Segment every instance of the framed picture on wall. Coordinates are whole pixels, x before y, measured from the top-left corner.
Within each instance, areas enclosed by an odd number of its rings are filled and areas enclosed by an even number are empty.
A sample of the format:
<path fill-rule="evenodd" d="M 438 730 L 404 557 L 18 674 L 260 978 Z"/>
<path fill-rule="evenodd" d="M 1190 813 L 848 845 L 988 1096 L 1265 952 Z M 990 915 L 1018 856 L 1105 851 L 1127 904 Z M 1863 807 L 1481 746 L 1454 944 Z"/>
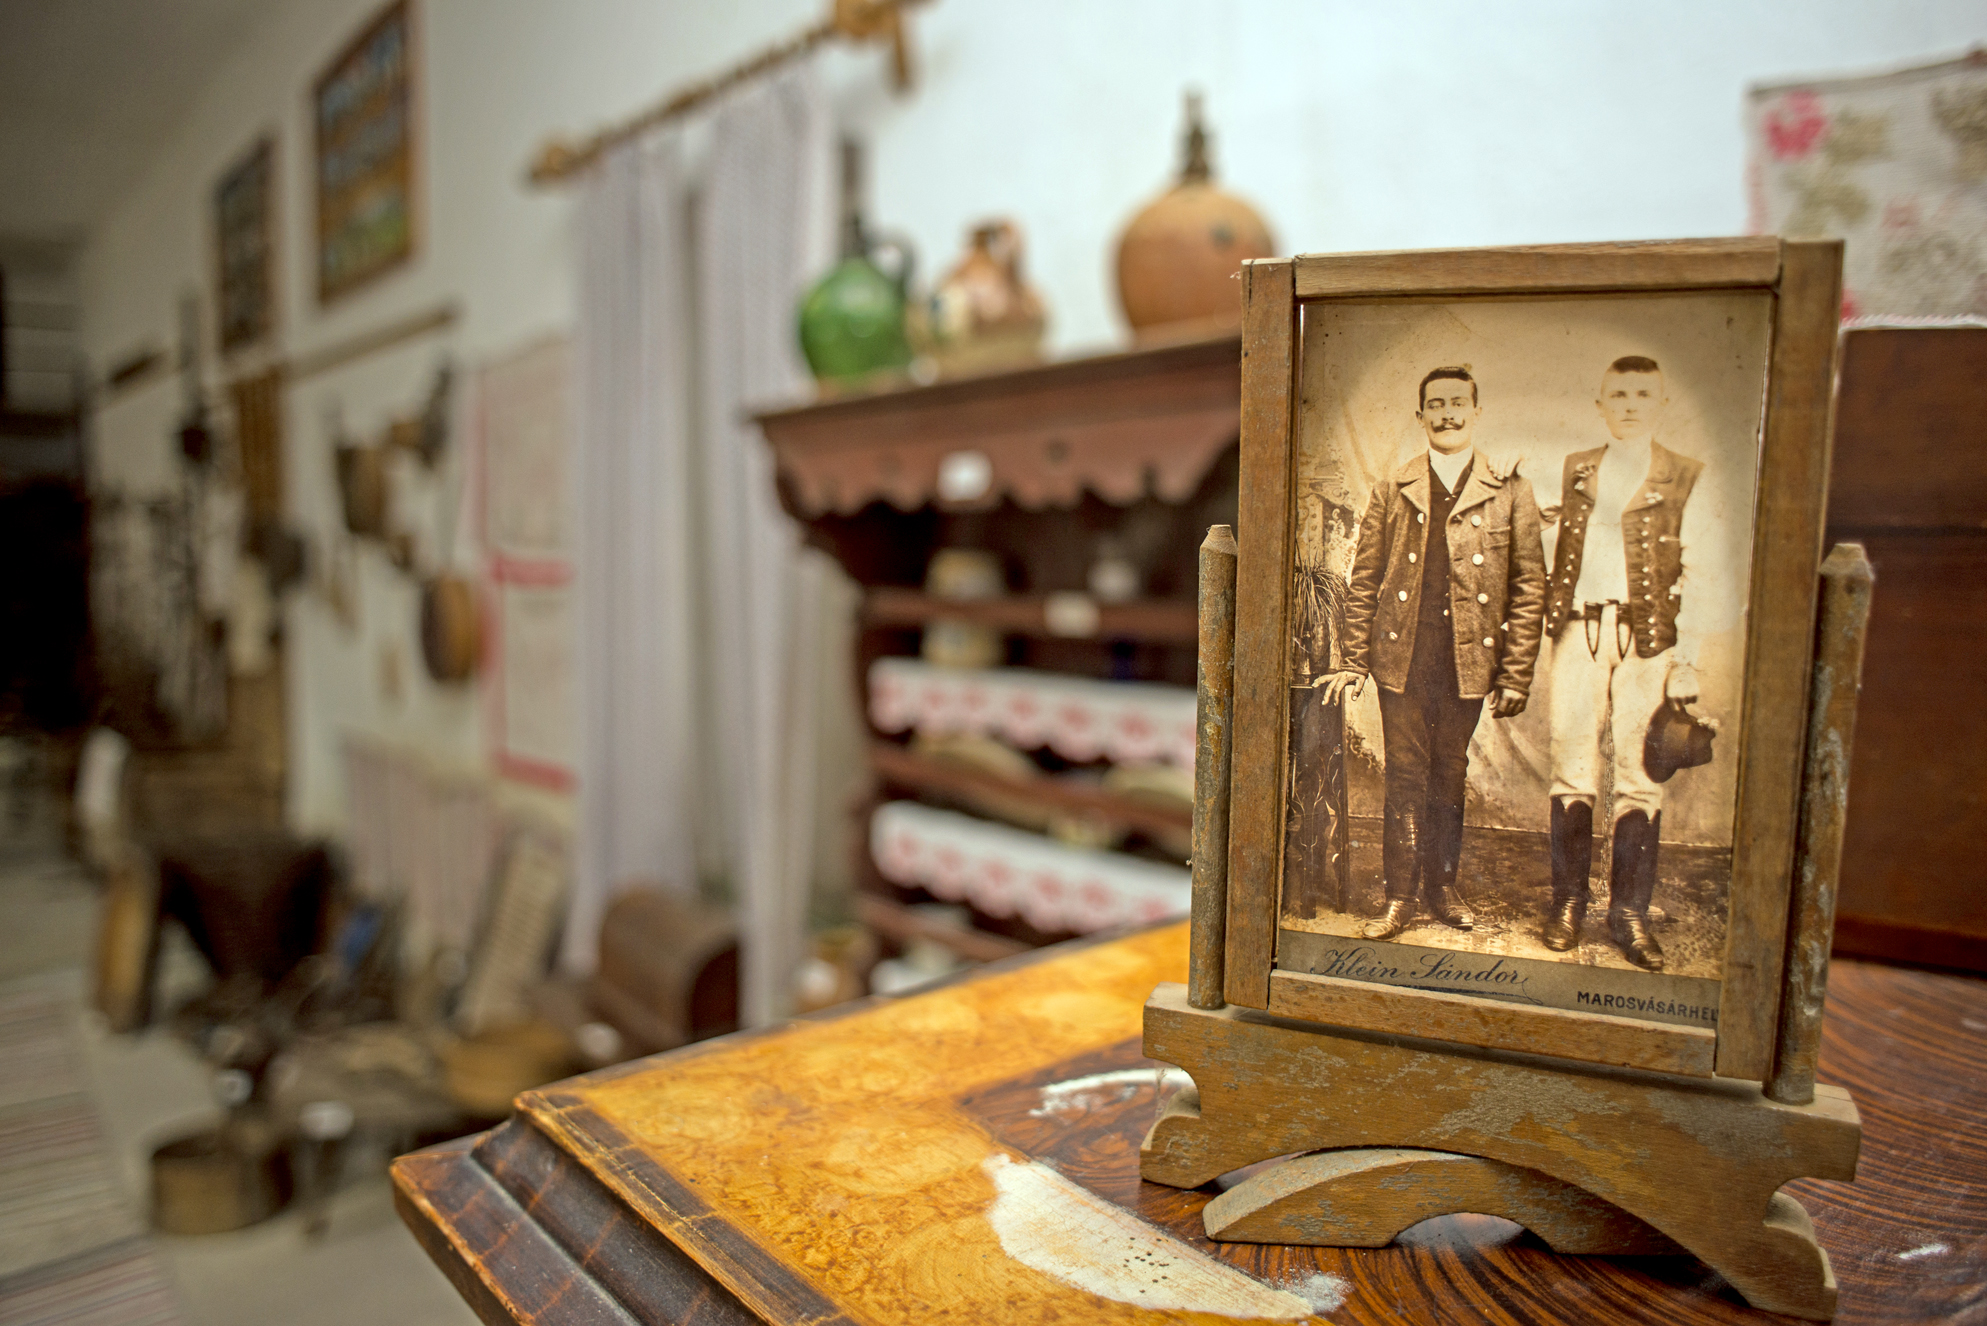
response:
<path fill-rule="evenodd" d="M 1474 1042 L 1691 1074 L 1762 1078 L 1777 1016 L 1822 527 L 1841 246 L 1766 239 L 1325 256 L 1251 264 L 1247 271 L 1227 999 L 1298 1018 L 1437 1036 L 1425 994 L 1441 995 Z"/>
<path fill-rule="evenodd" d="M 413 26 L 410 0 L 398 0 L 380 12 L 315 81 L 312 97 L 315 151 L 317 292 L 320 302 L 329 302 L 405 262 L 414 252 L 418 233 Z"/>
<path fill-rule="evenodd" d="M 224 353 L 261 342 L 273 330 L 275 289 L 274 234 L 274 140 L 266 135 L 224 173 L 214 190 L 214 218 L 217 271 L 219 346 Z"/>

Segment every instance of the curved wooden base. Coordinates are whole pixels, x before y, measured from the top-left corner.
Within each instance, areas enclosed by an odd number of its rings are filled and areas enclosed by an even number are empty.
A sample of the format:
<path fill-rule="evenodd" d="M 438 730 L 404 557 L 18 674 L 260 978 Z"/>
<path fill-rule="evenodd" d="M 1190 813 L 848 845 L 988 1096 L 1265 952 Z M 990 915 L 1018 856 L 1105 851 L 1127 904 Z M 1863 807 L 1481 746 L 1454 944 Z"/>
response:
<path fill-rule="evenodd" d="M 1499 1216 L 1524 1226 L 1563 1254 L 1674 1255 L 1683 1251 L 1677 1244 L 1631 1214 L 1583 1190 L 1528 1169 L 1478 1157 L 1409 1148 L 1356 1148 L 1302 1156 L 1258 1173 L 1214 1199 L 1203 1211 L 1206 1233 L 1219 1241 L 1343 1247 L 1383 1247 L 1411 1226 L 1429 1218 L 1459 1212 Z"/>
<path fill-rule="evenodd" d="M 1297 1023 L 1233 1006 L 1214 1011 L 1191 1008 L 1181 984 L 1158 985 L 1144 1008 L 1144 1053 L 1185 1070 L 1198 1083 L 1168 1101 L 1141 1148 L 1141 1176 L 1172 1187 L 1191 1189 L 1244 1166 L 1294 1153 L 1355 1148 L 1412 1148 L 1500 1162 L 1590 1195 L 1652 1229 L 1717 1270 L 1754 1307 L 1812 1319 L 1829 1319 L 1836 1307 L 1836 1282 L 1804 1209 L 1778 1189 L 1795 1178 L 1852 1179 L 1860 1143 L 1860 1120 L 1846 1091 L 1821 1085 L 1812 1104 L 1791 1107 L 1768 1100 L 1757 1083 L 1675 1077 Z M 1226 1210 L 1270 1224 L 1295 1218 L 1296 1189 L 1273 1195 L 1272 1171 L 1260 1177 L 1255 1212 L 1245 1196 Z M 1396 1232 L 1442 1206 L 1433 1188 L 1426 1201 L 1403 1192 Z M 1484 1169 L 1450 1181 L 1494 1185 L 1502 1172 Z M 1216 1208 L 1231 1192 L 1208 1207 L 1209 1235 L 1215 1234 Z"/>

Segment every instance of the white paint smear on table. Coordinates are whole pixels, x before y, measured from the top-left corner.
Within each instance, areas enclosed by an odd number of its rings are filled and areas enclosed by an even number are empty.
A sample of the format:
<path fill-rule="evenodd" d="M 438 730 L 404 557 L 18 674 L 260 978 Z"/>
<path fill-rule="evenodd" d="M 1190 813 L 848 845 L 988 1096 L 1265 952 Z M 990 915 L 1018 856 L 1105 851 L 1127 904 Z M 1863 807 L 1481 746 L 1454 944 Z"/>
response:
<path fill-rule="evenodd" d="M 1949 1246 L 1941 1241 L 1922 1245 L 1896 1254 L 1896 1260 L 1911 1261 L 1927 1257 L 1943 1255 L 1950 1251 Z"/>
<path fill-rule="evenodd" d="M 1194 1311 L 1236 1318 L 1294 1320 L 1308 1317 L 1316 1310 L 1308 1297 L 1270 1287 L 1178 1240 L 1039 1163 L 1020 1163 L 998 1152 L 982 1165 L 996 1185 L 997 1195 L 986 1215 L 1007 1255 L 1066 1284 L 1107 1299 L 1149 1309 Z"/>
<path fill-rule="evenodd" d="M 1308 1301 L 1313 1311 L 1322 1314 L 1332 1312 L 1342 1305 L 1351 1287 L 1350 1282 L 1339 1276 L 1319 1271 L 1296 1281 L 1284 1281 L 1284 1286 Z"/>
<path fill-rule="evenodd" d="M 1188 1085 L 1191 1079 L 1180 1069 L 1131 1068 L 1098 1073 L 1048 1084 L 1040 1088 L 1040 1105 L 1030 1111 L 1031 1117 L 1047 1117 L 1086 1112 L 1100 1105 L 1128 1100 L 1144 1085 L 1153 1084 L 1161 1094 Z"/>

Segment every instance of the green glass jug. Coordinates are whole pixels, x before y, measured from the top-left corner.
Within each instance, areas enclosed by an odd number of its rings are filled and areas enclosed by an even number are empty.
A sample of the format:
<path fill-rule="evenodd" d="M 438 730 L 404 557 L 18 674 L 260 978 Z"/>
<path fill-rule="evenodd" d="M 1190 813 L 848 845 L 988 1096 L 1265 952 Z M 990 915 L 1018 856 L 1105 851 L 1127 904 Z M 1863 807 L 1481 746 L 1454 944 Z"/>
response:
<path fill-rule="evenodd" d="M 846 384 L 886 371 L 904 369 L 913 359 L 904 324 L 911 263 L 907 247 L 892 241 L 882 241 L 872 247 L 866 244 L 844 257 L 804 298 L 799 313 L 799 337 L 808 365 L 816 378 Z M 894 272 L 886 273 L 871 254 L 895 253 Z"/>
<path fill-rule="evenodd" d="M 859 145 L 847 140 L 843 145 L 843 186 L 840 262 L 804 297 L 799 309 L 798 332 L 803 353 L 815 378 L 840 386 L 905 369 L 913 359 L 906 331 L 906 306 L 912 263 L 909 245 L 889 238 L 872 242 L 866 232 L 859 207 L 861 161 Z M 887 254 L 893 259 L 891 271 L 879 265 L 877 258 Z"/>

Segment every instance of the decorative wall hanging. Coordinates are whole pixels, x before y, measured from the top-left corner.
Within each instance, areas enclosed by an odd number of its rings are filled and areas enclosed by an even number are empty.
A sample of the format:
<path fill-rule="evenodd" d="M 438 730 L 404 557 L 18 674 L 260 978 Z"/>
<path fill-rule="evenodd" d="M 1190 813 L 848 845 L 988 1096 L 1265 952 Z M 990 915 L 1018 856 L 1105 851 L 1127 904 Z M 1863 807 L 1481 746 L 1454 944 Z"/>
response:
<path fill-rule="evenodd" d="M 440 683 L 465 682 L 478 667 L 482 652 L 481 616 L 478 587 L 473 577 L 456 569 L 458 519 L 468 491 L 463 479 L 466 465 L 460 453 L 451 448 L 455 374 L 451 363 L 444 359 L 435 372 L 427 399 L 418 413 L 395 418 L 389 426 L 387 445 L 413 455 L 432 481 L 430 499 L 439 498 L 439 510 L 431 504 L 433 542 L 426 560 L 432 567 L 421 577 L 419 627 L 423 658 L 430 678 Z M 409 566 L 417 559 L 423 539 L 413 530 L 406 535 Z"/>
<path fill-rule="evenodd" d="M 476 420 L 483 542 L 488 554 L 487 647 L 491 670 L 487 683 L 490 726 L 499 771 L 512 778 L 560 790 L 572 787 L 575 746 L 573 554 L 570 417 L 571 348 L 563 337 L 542 341 L 484 368 L 477 376 Z"/>
<path fill-rule="evenodd" d="M 313 87 L 316 203 L 317 287 L 319 302 L 328 302 L 404 262 L 414 253 L 418 224 L 415 169 L 413 24 L 410 0 L 396 0 L 332 61 Z"/>
<path fill-rule="evenodd" d="M 565 338 L 549 339 L 489 367 L 481 375 L 480 421 L 483 450 L 485 539 L 491 554 L 502 560 L 563 562 L 572 556 L 572 497 L 569 487 L 569 394 L 570 348 Z"/>
<path fill-rule="evenodd" d="M 495 637 L 493 689 L 498 770 L 507 777 L 561 791 L 575 786 L 576 716 L 574 646 L 577 634 L 570 578 L 540 583 L 511 577 L 492 586 L 492 633 Z"/>
<path fill-rule="evenodd" d="M 445 684 L 467 680 L 475 670 L 481 649 L 480 624 L 475 583 L 465 575 L 444 570 L 424 579 L 420 590 L 419 629 L 424 662 L 431 679 Z"/>
<path fill-rule="evenodd" d="M 275 287 L 274 234 L 274 140 L 265 136 L 225 172 L 214 191 L 214 218 L 218 284 L 219 340 L 223 353 L 261 342 L 273 330 Z"/>
<path fill-rule="evenodd" d="M 382 537 L 386 534 L 388 493 L 384 446 L 364 444 L 341 435 L 334 444 L 334 461 L 345 528 L 352 534 L 367 537 Z"/>
<path fill-rule="evenodd" d="M 1747 94 L 1749 224 L 1754 233 L 1845 239 L 1843 318 L 1987 318 L 1987 49 L 1976 49 L 1959 60 L 1866 76 L 1757 87 Z"/>

